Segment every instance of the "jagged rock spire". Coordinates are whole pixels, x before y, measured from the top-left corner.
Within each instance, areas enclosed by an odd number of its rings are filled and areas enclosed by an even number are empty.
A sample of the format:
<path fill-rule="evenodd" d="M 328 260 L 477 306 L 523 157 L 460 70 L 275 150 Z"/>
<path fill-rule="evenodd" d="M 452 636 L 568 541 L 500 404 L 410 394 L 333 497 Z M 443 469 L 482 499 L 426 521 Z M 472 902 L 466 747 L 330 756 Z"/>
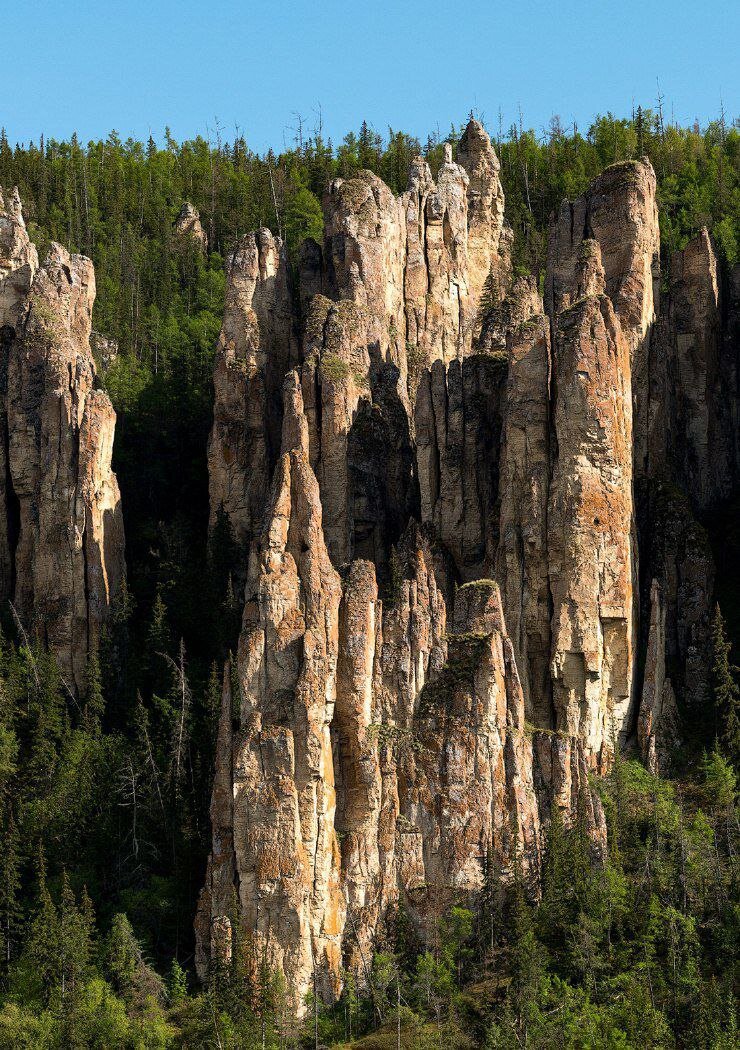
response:
<path fill-rule="evenodd" d="M 246 604 L 237 664 L 239 719 L 223 767 L 233 778 L 232 857 L 242 920 L 288 976 L 297 1008 L 315 976 L 322 995 L 335 996 L 341 982 L 340 958 L 357 976 L 400 901 L 423 936 L 441 907 L 480 890 L 485 856 L 510 873 L 517 841 L 535 872 L 543 829 L 554 804 L 568 821 L 581 813 L 596 851 L 605 849 L 605 818 L 589 777 L 609 770 L 615 746 L 635 738 L 653 766 L 668 746 L 674 687 L 666 668 L 680 667 L 683 688 L 700 684 L 704 598 L 696 581 L 711 587 L 712 570 L 687 513 L 663 507 L 657 542 L 637 544 L 662 505 L 654 493 L 656 463 L 678 470 L 656 400 L 666 366 L 657 321 L 658 232 L 654 172 L 646 160 L 608 168 L 578 201 L 564 205 L 551 233 L 544 304 L 534 276 L 512 281 L 497 157 L 482 126 L 471 120 L 454 156 L 449 143 L 436 180 L 424 158 L 412 162 L 408 190 L 398 198 L 369 171 L 330 184 L 324 243 L 308 242 L 299 253 L 297 294 L 291 297 L 282 247 L 266 230 L 246 237 L 232 260 L 216 373 L 216 402 L 210 456 L 212 515 L 222 506 L 250 550 L 241 565 Z M 219 831 L 199 919 L 199 968 L 206 972 L 209 939 L 224 932 L 229 905 L 214 873 L 229 834 Z M 679 388 L 673 417 L 686 420 L 684 473 L 703 455 L 705 403 Z M 710 293 L 705 317 L 679 311 L 695 357 L 721 356 L 716 300 Z M 685 280 L 713 289 L 711 258 L 702 244 L 684 259 Z M 654 578 L 652 615 L 638 608 Z M 674 302 L 688 295 L 677 281 Z M 646 655 L 645 686 L 637 677 Z"/>
<path fill-rule="evenodd" d="M 2 421 L 2 468 L 0 472 L 0 585 L 2 601 L 10 600 L 26 632 L 37 634 L 54 652 L 69 688 L 84 690 L 88 655 L 98 644 L 101 628 L 120 590 L 124 572 L 124 541 L 119 489 L 110 465 L 116 416 L 108 397 L 98 386 L 90 343 L 92 308 L 95 296 L 95 278 L 92 262 L 53 243 L 41 269 L 25 228 L 18 193 L 14 191 L 4 212 L 0 213 L 0 324 L 3 358 Z"/>

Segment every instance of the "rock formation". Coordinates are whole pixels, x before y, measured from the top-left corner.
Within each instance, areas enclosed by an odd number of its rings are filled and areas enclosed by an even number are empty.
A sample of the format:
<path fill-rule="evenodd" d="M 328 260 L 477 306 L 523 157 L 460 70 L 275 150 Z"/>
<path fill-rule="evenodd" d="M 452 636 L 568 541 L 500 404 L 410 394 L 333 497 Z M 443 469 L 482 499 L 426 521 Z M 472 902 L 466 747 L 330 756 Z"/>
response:
<path fill-rule="evenodd" d="M 38 255 L 28 236 L 22 213 L 21 201 L 17 189 L 13 189 L 6 204 L 0 190 L 0 329 L 9 328 L 15 332 L 21 320 L 27 296 L 35 273 L 38 267 Z"/>
<path fill-rule="evenodd" d="M 97 646 L 102 626 L 119 591 L 124 572 L 124 542 L 119 490 L 110 465 L 116 417 L 107 394 L 98 388 L 90 341 L 95 280 L 91 261 L 53 244 L 41 269 L 25 228 L 16 190 L 0 219 L 0 298 L 2 345 L 2 468 L 0 472 L 0 583 L 3 604 L 11 601 L 24 630 L 33 631 L 54 652 L 69 688 L 84 689 L 88 654 Z"/>
<path fill-rule="evenodd" d="M 605 290 L 611 300 L 629 349 L 634 410 L 634 466 L 636 478 L 647 473 L 648 442 L 649 362 L 656 308 L 660 245 L 655 174 L 648 159 L 611 165 L 591 184 L 585 195 L 573 202 L 565 201 L 550 236 L 544 303 L 550 316 L 555 316 L 573 303 L 579 294 L 578 275 L 582 266 L 581 252 L 583 241 L 592 240 L 598 244 L 605 276 Z"/>
<path fill-rule="evenodd" d="M 616 747 L 638 746 L 652 769 L 665 768 L 680 731 L 677 698 L 706 702 L 706 640 L 714 570 L 697 514 L 727 491 L 738 459 L 734 409 L 714 408 L 723 377 L 735 377 L 712 248 L 704 236 L 672 262 L 668 298 L 657 302 L 659 236 L 654 173 L 646 160 L 609 167 L 577 202 L 565 204 L 551 231 L 544 303 L 535 278 L 512 278 L 498 161 L 483 127 L 471 121 L 456 152 L 448 145 L 436 181 L 423 158 L 412 162 L 408 190 L 398 198 L 371 172 L 332 182 L 325 197 L 325 242 L 305 242 L 298 254 L 296 287 L 291 289 L 283 247 L 267 230 L 245 236 L 230 261 L 226 308 L 216 364 L 216 399 L 209 455 L 212 525 L 225 513 L 243 550 L 233 575 L 245 584 L 242 632 L 234 675 L 226 677 L 212 809 L 213 849 L 197 920 L 199 971 L 228 952 L 234 916 L 286 975 L 297 1011 L 314 983 L 322 998 L 336 997 L 347 969 L 365 982 L 372 952 L 401 904 L 423 940 L 454 901 L 477 902 L 489 860 L 509 876 L 516 856 L 537 875 L 543 834 L 554 805 L 568 822 L 581 813 L 596 852 L 605 849 L 605 818 L 590 778 L 609 771 Z M 715 471 L 705 466 L 712 441 L 723 443 Z"/>
<path fill-rule="evenodd" d="M 636 638 L 636 595 L 632 469 L 632 402 L 629 349 L 610 298 L 604 292 L 604 276 L 597 241 L 581 242 L 582 265 L 573 304 L 559 313 L 555 321 L 553 426 L 556 448 L 552 466 L 548 513 L 548 552 L 550 591 L 553 605 L 551 655 L 552 686 L 557 728 L 581 739 L 599 768 L 605 768 L 602 751 L 612 749 L 611 736 L 616 733 L 623 741 L 629 728 Z"/>
<path fill-rule="evenodd" d="M 292 357 L 292 320 L 284 244 L 265 229 L 244 236 L 227 262 L 227 287 L 223 323 L 216 352 L 214 421 L 208 449 L 211 525 L 212 530 L 220 514 L 227 516 L 236 545 L 245 552 L 260 531 L 271 474 L 279 452 L 282 414 L 281 384 Z M 235 566 L 238 578 L 244 579 L 239 565 Z"/>
<path fill-rule="evenodd" d="M 661 352 L 666 366 L 662 369 L 652 369 L 656 374 L 652 399 L 653 413 L 657 418 L 651 429 L 656 440 L 651 474 L 658 477 L 671 473 L 682 489 L 691 496 L 693 506 L 700 512 L 729 497 L 738 469 L 735 439 L 738 381 L 736 355 L 724 344 L 720 279 L 717 259 L 707 230 L 703 228 L 684 250 L 676 252 L 671 259 L 669 284 L 662 308 Z"/>
<path fill-rule="evenodd" d="M 497 331 L 508 350 L 508 367 L 500 467 L 500 535 L 497 558 L 497 575 L 501 582 L 507 625 L 513 642 L 527 705 L 527 716 L 534 725 L 549 729 L 552 723 L 550 671 L 551 604 L 547 542 L 547 508 L 550 472 L 550 409 L 551 361 L 550 326 L 532 280 L 522 279 L 512 289 L 502 311 L 496 311 L 487 327 L 492 336 Z"/>
<path fill-rule="evenodd" d="M 185 202 L 175 222 L 175 231 L 183 240 L 190 239 L 200 251 L 206 253 L 208 246 L 208 238 L 202 226 L 198 210 L 189 202 Z"/>
<path fill-rule="evenodd" d="M 439 359 L 422 374 L 417 391 L 414 421 L 419 475 L 422 520 L 433 523 L 441 540 L 452 555 L 464 579 L 491 573 L 495 558 L 498 529 L 498 483 L 503 404 L 506 379 L 506 362 L 491 355 L 473 355 L 446 365 Z"/>

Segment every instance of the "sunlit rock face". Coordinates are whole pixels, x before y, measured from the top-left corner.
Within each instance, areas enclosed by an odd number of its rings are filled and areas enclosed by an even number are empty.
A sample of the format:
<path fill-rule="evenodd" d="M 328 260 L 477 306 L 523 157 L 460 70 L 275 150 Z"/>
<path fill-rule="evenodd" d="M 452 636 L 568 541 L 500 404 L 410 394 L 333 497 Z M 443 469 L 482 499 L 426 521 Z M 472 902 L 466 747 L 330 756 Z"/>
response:
<path fill-rule="evenodd" d="M 90 341 L 95 278 L 92 262 L 53 243 L 41 268 L 35 249 L 29 240 L 17 191 L 10 193 L 6 206 L 0 196 L 0 343 L 2 350 L 0 424 L 0 599 L 10 603 L 23 630 L 40 638 L 54 653 L 69 689 L 75 691 L 85 687 L 88 656 L 98 645 L 101 629 L 120 591 L 125 569 L 120 493 L 111 464 L 116 415 L 108 397 L 99 387 Z"/>
<path fill-rule="evenodd" d="M 545 279 L 513 276 L 498 161 L 482 125 L 472 120 L 456 149 L 448 146 L 436 178 L 422 157 L 412 162 L 407 190 L 398 197 L 370 171 L 330 183 L 325 196 L 325 238 L 302 245 L 291 271 L 282 244 L 265 230 L 244 237 L 230 263 L 226 308 L 216 364 L 216 398 L 209 456 L 212 528 L 225 515 L 242 550 L 232 575 L 243 587 L 244 615 L 236 665 L 226 677 L 212 809 L 213 849 L 197 919 L 199 972 L 229 952 L 236 920 L 286 975 L 297 1013 L 314 985 L 326 1000 L 336 996 L 349 969 L 361 985 L 369 959 L 401 904 L 423 939 L 455 900 L 475 907 L 489 860 L 510 874 L 516 856 L 536 877 L 545 828 L 554 804 L 567 821 L 581 813 L 597 854 L 606 846 L 605 820 L 592 779 L 609 771 L 616 748 L 637 743 L 651 768 L 665 768 L 680 733 L 676 697 L 706 688 L 706 631 L 713 570 L 696 514 L 730 484 L 738 439 L 729 417 L 716 410 L 716 376 L 730 375 L 716 261 L 703 236 L 674 261 L 667 300 L 657 302 L 659 237 L 654 172 L 646 160 L 612 166 L 554 220 Z M 713 473 L 706 452 L 720 433 L 724 457 Z M 661 486 L 665 478 L 697 489 L 688 500 Z M 667 395 L 674 371 L 687 377 Z"/>

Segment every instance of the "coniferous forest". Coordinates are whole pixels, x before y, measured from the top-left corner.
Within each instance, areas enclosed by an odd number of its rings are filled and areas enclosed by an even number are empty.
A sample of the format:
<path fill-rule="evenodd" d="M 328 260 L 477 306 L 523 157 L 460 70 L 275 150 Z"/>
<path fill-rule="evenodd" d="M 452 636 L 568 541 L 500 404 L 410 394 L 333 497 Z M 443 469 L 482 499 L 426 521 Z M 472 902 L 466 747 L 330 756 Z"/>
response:
<path fill-rule="evenodd" d="M 3 617 L 0 645 L 0 1047 L 271 1048 L 334 1046 L 382 1048 L 732 1048 L 738 1045 L 740 685 L 740 504 L 735 497 L 702 520 L 718 566 L 711 643 L 712 709 L 682 711 L 687 730 L 669 778 L 653 775 L 632 752 L 618 753 L 609 776 L 594 783 L 607 817 L 607 854 L 595 861 L 584 817 L 566 825 L 553 810 L 538 878 L 518 863 L 506 876 L 490 861 L 479 900 L 443 908 L 428 942 L 421 944 L 401 906 L 369 961 L 363 988 L 348 979 L 336 1004 L 313 995 L 300 1022 L 288 1010 L 284 976 L 253 956 L 249 938 L 235 917 L 233 952 L 203 985 L 195 975 L 193 922 L 212 838 L 209 815 L 224 665 L 237 646 L 243 605 L 231 573 L 234 541 L 225 520 L 209 532 L 207 446 L 213 411 L 213 362 L 224 306 L 226 258 L 241 235 L 264 225 L 284 239 L 292 267 L 304 237 L 323 237 L 322 198 L 331 179 L 370 169 L 397 194 L 405 189 L 411 160 L 421 152 L 436 176 L 448 141 L 456 149 L 461 129 L 421 142 L 392 128 L 382 136 L 365 124 L 337 145 L 301 125 L 291 148 L 261 156 L 223 131 L 178 144 L 167 131 L 162 141 L 44 141 L 16 146 L 0 135 L 0 188 L 18 187 L 29 234 L 42 257 L 52 240 L 94 260 L 97 287 L 92 342 L 100 379 L 118 415 L 113 460 L 125 511 L 127 578 L 78 696 L 71 693 L 53 659 L 10 609 Z M 545 131 L 488 126 L 500 163 L 515 274 L 544 279 L 549 225 L 562 200 L 577 198 L 600 172 L 615 162 L 648 156 L 657 176 L 663 280 L 670 274 L 671 257 L 705 226 L 712 236 L 724 281 L 740 257 L 740 128 L 725 114 L 705 127 L 673 126 L 659 108 L 597 118 L 589 128 L 564 127 L 556 117 Z M 175 235 L 175 223 L 185 201 L 197 208 L 208 242 L 207 252 Z"/>

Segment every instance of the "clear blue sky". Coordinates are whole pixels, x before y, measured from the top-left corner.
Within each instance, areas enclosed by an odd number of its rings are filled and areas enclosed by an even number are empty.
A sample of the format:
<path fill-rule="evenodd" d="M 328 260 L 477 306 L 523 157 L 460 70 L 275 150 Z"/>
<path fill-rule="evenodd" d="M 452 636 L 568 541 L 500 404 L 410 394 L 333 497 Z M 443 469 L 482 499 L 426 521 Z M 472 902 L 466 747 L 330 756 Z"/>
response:
<path fill-rule="evenodd" d="M 717 115 L 722 97 L 729 118 L 740 115 L 740 0 L 559 0 L 476 0 L 407 0 L 393 4 L 387 0 L 199 0 L 0 0 L 2 39 L 0 121 L 12 142 L 37 139 L 41 132 L 61 139 L 76 129 L 83 140 L 106 135 L 113 128 L 126 136 L 161 138 L 166 124 L 178 140 L 220 125 L 230 139 L 237 124 L 256 150 L 292 141 L 298 112 L 311 130 L 321 107 L 324 131 L 336 141 L 364 118 L 384 134 L 389 125 L 425 137 L 428 131 L 462 121 L 471 108 L 495 131 L 500 107 L 506 128 L 522 109 L 525 125 L 542 129 L 554 113 L 585 128 L 596 113 L 629 114 L 634 103 L 652 104 L 659 79 L 668 118 L 703 122 Z"/>

